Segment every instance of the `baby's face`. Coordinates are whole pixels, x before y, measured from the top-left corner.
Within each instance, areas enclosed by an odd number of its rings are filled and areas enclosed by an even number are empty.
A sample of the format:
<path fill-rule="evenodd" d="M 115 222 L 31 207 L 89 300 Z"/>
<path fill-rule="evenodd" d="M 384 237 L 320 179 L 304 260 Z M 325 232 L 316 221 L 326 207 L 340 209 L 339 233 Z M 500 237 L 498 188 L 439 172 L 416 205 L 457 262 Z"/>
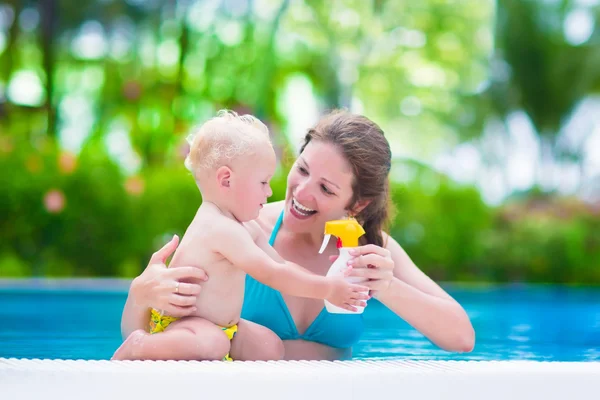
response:
<path fill-rule="evenodd" d="M 276 168 L 276 156 L 271 146 L 263 145 L 252 155 L 240 159 L 236 164 L 234 185 L 232 193 L 234 197 L 233 201 L 232 210 L 236 218 L 241 222 L 252 220 L 257 218 L 263 205 L 267 203 L 267 199 L 273 194 L 270 185 L 270 180 L 274 173 Z"/>

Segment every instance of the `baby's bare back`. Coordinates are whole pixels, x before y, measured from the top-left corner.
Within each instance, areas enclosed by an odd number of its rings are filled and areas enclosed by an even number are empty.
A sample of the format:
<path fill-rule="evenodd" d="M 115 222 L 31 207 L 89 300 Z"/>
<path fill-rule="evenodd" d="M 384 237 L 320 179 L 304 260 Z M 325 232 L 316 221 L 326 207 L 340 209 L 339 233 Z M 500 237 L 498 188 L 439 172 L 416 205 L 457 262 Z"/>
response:
<path fill-rule="evenodd" d="M 206 282 L 201 283 L 202 289 L 197 298 L 197 311 L 192 315 L 209 320 L 217 325 L 227 327 L 235 324 L 239 321 L 243 302 L 245 279 L 245 272 L 234 266 L 227 260 L 213 250 L 209 244 L 215 240 L 227 241 L 227 237 L 215 238 L 215 233 L 212 227 L 222 219 L 226 217 L 209 207 L 201 207 L 185 233 L 169 267 L 191 266 L 201 268 L 206 272 L 209 278 Z"/>

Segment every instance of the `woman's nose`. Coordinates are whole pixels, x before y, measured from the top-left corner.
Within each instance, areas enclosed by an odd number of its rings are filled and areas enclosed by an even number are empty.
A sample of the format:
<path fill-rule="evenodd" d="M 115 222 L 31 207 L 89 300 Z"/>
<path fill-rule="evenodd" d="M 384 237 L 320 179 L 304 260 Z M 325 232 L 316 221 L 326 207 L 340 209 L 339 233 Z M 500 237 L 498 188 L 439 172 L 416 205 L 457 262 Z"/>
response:
<path fill-rule="evenodd" d="M 303 180 L 305 181 L 299 183 L 296 187 L 296 189 L 294 195 L 300 202 L 308 200 L 311 196 L 310 191 L 310 187 L 307 180 Z"/>

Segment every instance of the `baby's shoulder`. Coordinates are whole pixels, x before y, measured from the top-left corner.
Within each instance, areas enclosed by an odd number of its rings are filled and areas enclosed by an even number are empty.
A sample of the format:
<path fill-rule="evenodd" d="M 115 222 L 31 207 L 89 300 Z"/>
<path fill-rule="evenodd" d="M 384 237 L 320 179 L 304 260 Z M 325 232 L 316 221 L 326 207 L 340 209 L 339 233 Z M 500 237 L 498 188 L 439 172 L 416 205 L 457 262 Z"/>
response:
<path fill-rule="evenodd" d="M 219 213 L 214 213 L 209 210 L 205 212 L 199 212 L 194 219 L 189 229 L 193 227 L 196 234 L 193 236 L 201 237 L 205 240 L 211 242 L 223 240 L 223 238 L 233 233 L 237 230 L 239 230 L 239 224 Z"/>
<path fill-rule="evenodd" d="M 257 238 L 262 234 L 262 229 L 256 220 L 252 220 L 243 223 L 243 226 L 250 235 L 252 239 L 252 240 L 256 242 Z"/>

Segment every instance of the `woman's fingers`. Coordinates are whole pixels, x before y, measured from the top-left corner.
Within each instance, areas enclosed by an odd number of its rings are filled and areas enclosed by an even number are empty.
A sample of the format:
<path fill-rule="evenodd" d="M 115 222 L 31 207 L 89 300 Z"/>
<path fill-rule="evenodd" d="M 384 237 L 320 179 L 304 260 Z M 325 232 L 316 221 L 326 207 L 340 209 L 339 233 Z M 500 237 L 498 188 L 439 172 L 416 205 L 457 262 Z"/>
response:
<path fill-rule="evenodd" d="M 371 279 L 380 279 L 382 275 L 384 272 L 376 269 L 362 268 L 355 268 L 351 271 L 350 275 L 354 277 L 359 277 Z"/>
<path fill-rule="evenodd" d="M 351 250 L 350 253 L 355 256 L 347 263 L 353 268 L 349 275 L 369 279 L 364 284 L 368 286 L 373 291 L 385 290 L 390 284 L 393 278 L 394 262 L 388 250 L 375 245 L 366 245 Z"/>
<path fill-rule="evenodd" d="M 185 279 L 194 279 L 202 281 L 205 281 L 209 278 L 205 271 L 199 268 L 193 267 L 188 267 L 184 266 L 182 267 L 170 268 L 169 270 L 172 278 L 178 281 Z"/>
<path fill-rule="evenodd" d="M 153 264 L 160 263 L 165 264 L 167 259 L 176 249 L 179 243 L 179 237 L 175 234 L 172 239 L 161 248 L 154 253 L 151 258 L 149 264 Z"/>
<path fill-rule="evenodd" d="M 386 258 L 390 257 L 391 253 L 389 250 L 373 244 L 367 244 L 369 245 L 360 246 L 349 250 L 349 254 L 355 256 L 364 255 L 368 254 L 373 253 Z"/>
<path fill-rule="evenodd" d="M 196 296 L 187 296 L 176 294 L 172 294 L 169 300 L 170 304 L 183 307 L 188 306 L 193 306 L 196 304 L 197 298 Z"/>
<path fill-rule="evenodd" d="M 194 284 L 190 283 L 180 282 L 178 288 L 177 293 L 181 295 L 190 296 L 190 295 L 194 296 L 199 294 L 202 288 L 199 284 Z"/>
<path fill-rule="evenodd" d="M 348 262 L 353 268 L 360 267 L 367 267 L 372 265 L 378 268 L 389 269 L 393 269 L 393 261 L 390 259 L 384 258 L 380 255 L 371 253 L 369 254 L 357 256 Z"/>
<path fill-rule="evenodd" d="M 385 280 L 377 279 L 378 280 L 373 280 L 366 282 L 365 281 L 365 285 L 369 286 L 371 293 L 371 297 L 375 297 L 374 291 L 378 291 L 386 289 L 389 285 L 389 281 Z"/>

